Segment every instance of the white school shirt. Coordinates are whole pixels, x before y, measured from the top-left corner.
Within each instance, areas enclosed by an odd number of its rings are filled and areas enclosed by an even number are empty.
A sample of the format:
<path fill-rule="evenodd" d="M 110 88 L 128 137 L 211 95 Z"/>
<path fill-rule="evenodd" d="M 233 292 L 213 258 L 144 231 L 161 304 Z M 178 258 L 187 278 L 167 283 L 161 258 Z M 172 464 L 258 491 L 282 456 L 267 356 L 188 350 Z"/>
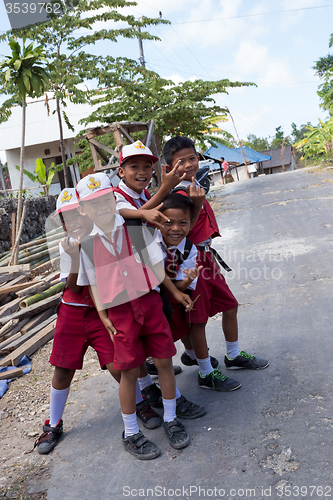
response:
<path fill-rule="evenodd" d="M 71 268 L 71 257 L 64 250 L 62 246 L 61 242 L 59 243 L 60 263 L 60 272 L 59 281 L 62 282 L 66 282 Z M 85 307 L 87 306 L 81 303 L 69 303 L 64 301 L 62 296 L 61 298 L 61 302 L 67 305 Z M 71 237 L 70 236 L 69 241 L 77 241 L 77 240 Z"/>
<path fill-rule="evenodd" d="M 145 194 L 143 189 L 140 195 L 134 191 L 127 186 L 123 180 L 121 180 L 118 186 L 123 191 L 132 198 L 137 208 L 141 208 L 142 204 L 140 198 L 146 202 L 149 201 Z M 115 192 L 114 193 L 116 200 L 116 206 L 118 211 L 122 209 L 128 209 L 135 210 L 135 207 L 127 200 L 126 200 L 122 194 Z"/>
<path fill-rule="evenodd" d="M 106 249 L 113 255 L 115 255 L 112 243 L 116 245 L 117 252 L 121 252 L 123 238 L 124 236 L 123 232 L 124 220 L 119 214 L 115 214 L 115 223 L 111 235 L 111 244 L 110 241 L 102 230 L 95 225 L 90 235 L 93 237 L 97 235 L 100 237 Z M 94 265 L 84 251 L 81 248 L 81 262 L 80 269 L 77 281 L 77 285 L 96 285 L 96 273 Z M 157 239 L 152 237 L 148 230 L 143 225 L 142 227 L 144 240 L 147 246 L 147 250 L 151 264 L 154 265 L 160 262 L 162 263 L 164 258 L 163 253 Z M 120 229 L 118 233 L 117 241 L 115 241 L 116 231 Z M 158 287 L 154 290 L 159 291 Z"/>
<path fill-rule="evenodd" d="M 186 274 L 183 273 L 184 270 L 194 269 L 195 267 L 197 256 L 197 247 L 193 244 L 191 249 L 187 258 L 179 267 L 175 280 L 180 282 L 186 278 Z M 164 260 L 166 260 L 167 256 L 166 250 L 173 250 L 175 254 L 178 249 L 182 255 L 184 254 L 185 248 L 186 238 L 185 238 L 176 246 L 167 247 L 162 239 L 161 242 L 161 246 L 163 250 Z M 188 289 L 195 290 L 197 282 L 197 276 L 188 287 Z"/>

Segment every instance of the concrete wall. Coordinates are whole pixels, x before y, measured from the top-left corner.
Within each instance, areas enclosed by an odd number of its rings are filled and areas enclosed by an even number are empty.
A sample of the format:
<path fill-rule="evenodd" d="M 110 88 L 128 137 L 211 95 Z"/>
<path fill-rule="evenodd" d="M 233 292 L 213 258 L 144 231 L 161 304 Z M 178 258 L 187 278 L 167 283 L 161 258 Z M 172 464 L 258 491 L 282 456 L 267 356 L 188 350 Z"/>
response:
<path fill-rule="evenodd" d="M 49 196 L 47 197 L 41 197 L 28 200 L 27 203 L 26 213 L 20 244 L 25 243 L 43 234 L 44 232 L 45 222 L 47 218 L 55 209 L 56 205 L 56 201 L 54 196 Z M 10 250 L 12 234 L 12 213 L 17 211 L 17 199 L 12 199 L 4 198 L 0 200 L 0 210 L 2 207 L 0 218 L 0 253 Z"/>

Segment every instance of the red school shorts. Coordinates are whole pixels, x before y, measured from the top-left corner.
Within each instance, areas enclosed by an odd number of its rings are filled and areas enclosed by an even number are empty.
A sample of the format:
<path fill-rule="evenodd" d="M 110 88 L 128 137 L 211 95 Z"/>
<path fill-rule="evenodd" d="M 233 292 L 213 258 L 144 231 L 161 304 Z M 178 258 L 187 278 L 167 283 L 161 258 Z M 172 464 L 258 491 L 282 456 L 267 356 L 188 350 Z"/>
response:
<path fill-rule="evenodd" d="M 110 336 L 99 317 L 97 310 L 95 308 L 82 306 L 73 306 L 61 303 L 59 308 L 54 337 L 53 348 L 49 362 L 53 365 L 58 367 L 70 369 L 82 369 L 84 355 L 89 345 L 96 351 L 102 369 L 106 364 L 113 362 L 114 352 L 114 347 Z"/>
<path fill-rule="evenodd" d="M 118 370 L 127 370 L 138 367 L 145 362 L 146 358 L 152 356 L 153 358 L 164 359 L 171 358 L 176 352 L 170 328 L 167 320 L 163 312 L 163 304 L 158 292 L 154 291 L 150 292 L 132 301 L 108 309 L 108 314 L 118 334 L 114 335 L 114 368 Z"/>
<path fill-rule="evenodd" d="M 185 307 L 180 303 L 174 299 L 170 292 L 166 290 L 166 294 L 168 298 L 173 309 L 173 312 L 171 316 L 168 320 L 171 330 L 174 343 L 175 342 L 183 337 L 190 332 L 190 326 L 188 320 L 188 315 L 185 311 Z"/>
<path fill-rule="evenodd" d="M 189 322 L 197 324 L 207 322 L 209 317 L 212 317 L 218 313 L 233 309 L 238 306 L 238 302 L 230 290 L 226 282 L 224 277 L 221 273 L 218 265 L 210 252 L 198 250 L 197 260 L 198 266 L 204 266 L 199 275 L 196 288 L 192 293 L 192 298 L 193 302 L 199 296 L 194 305 L 194 309 L 189 314 Z"/>

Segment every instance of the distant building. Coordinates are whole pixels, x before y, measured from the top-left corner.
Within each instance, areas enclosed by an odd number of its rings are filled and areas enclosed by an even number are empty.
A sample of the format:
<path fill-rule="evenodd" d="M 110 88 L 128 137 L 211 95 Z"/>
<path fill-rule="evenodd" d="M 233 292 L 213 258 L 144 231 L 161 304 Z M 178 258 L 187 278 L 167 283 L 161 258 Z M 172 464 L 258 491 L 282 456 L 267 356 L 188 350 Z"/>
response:
<path fill-rule="evenodd" d="M 26 128 L 24 169 L 34 173 L 37 158 L 42 158 L 48 169 L 53 161 L 56 165 L 62 163 L 60 147 L 60 137 L 57 113 L 53 113 L 56 109 L 56 102 L 53 97 L 49 98 L 50 112 L 48 116 L 45 97 L 28 101 L 26 112 Z M 0 124 L 0 151 L 5 151 L 12 189 L 17 189 L 19 182 L 19 171 L 14 167 L 20 164 L 20 152 L 22 129 L 22 108 L 18 105 L 12 107 L 12 114 L 6 122 Z M 69 129 L 63 119 L 63 133 L 65 151 L 68 159 L 80 150 L 74 141 L 75 136 L 83 129 L 83 125 L 79 124 L 79 120 L 88 116 L 94 109 L 88 104 L 74 104 L 67 101 L 66 113 L 74 128 L 74 132 Z M 50 194 L 57 194 L 65 187 L 63 170 L 54 176 L 50 190 Z M 68 167 L 69 186 L 75 186 L 80 179 L 78 165 Z M 23 184 L 24 189 L 34 188 L 39 185 L 32 182 L 25 174 Z M 40 189 L 34 189 L 30 191 L 34 195 L 39 195 Z"/>
<path fill-rule="evenodd" d="M 283 172 L 283 167 L 282 163 L 284 163 L 285 171 L 290 171 L 295 170 L 296 166 L 295 159 L 293 153 L 293 149 L 291 145 L 286 145 L 283 149 L 283 158 L 281 154 L 282 150 L 281 146 L 280 148 L 264 151 L 263 154 L 272 158 L 268 161 L 258 163 L 259 170 L 258 173 L 261 174 L 269 174 Z"/>

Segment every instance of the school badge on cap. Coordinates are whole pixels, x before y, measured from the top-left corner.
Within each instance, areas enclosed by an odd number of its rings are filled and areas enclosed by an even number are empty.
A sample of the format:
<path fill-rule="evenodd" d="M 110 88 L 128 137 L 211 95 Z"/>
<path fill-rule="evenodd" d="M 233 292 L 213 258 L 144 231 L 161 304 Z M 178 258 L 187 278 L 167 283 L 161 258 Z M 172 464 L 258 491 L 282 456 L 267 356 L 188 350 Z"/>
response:
<path fill-rule="evenodd" d="M 125 146 L 124 146 L 121 151 L 119 157 L 119 165 L 121 165 L 124 161 L 133 156 L 135 156 L 140 155 L 145 156 L 151 159 L 152 163 L 156 163 L 158 160 L 158 158 L 152 154 L 151 150 L 144 145 L 141 141 L 137 141 L 133 143 Z"/>
<path fill-rule="evenodd" d="M 109 191 L 113 191 L 113 189 L 109 177 L 104 173 L 96 173 L 90 176 L 87 176 L 80 180 L 75 189 L 76 195 L 78 201 L 83 201 L 90 200 L 105 194 Z"/>
<path fill-rule="evenodd" d="M 58 197 L 56 207 L 56 211 L 54 215 L 54 216 L 62 212 L 69 210 L 73 210 L 77 208 L 78 206 L 78 202 L 76 196 L 75 189 L 73 188 L 67 188 L 63 190 L 62 190 Z"/>

